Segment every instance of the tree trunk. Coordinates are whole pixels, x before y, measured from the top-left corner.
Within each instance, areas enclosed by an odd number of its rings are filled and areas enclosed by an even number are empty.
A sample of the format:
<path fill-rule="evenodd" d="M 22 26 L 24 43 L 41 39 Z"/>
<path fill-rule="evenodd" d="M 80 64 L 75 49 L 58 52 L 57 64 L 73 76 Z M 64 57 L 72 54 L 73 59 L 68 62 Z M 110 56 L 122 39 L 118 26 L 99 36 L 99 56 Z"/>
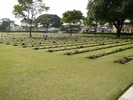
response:
<path fill-rule="evenodd" d="M 121 32 L 124 22 L 125 19 L 124 18 L 122 19 L 117 19 L 117 20 L 113 22 L 115 27 L 116 27 L 117 31 L 117 38 L 120 38 Z"/>
<path fill-rule="evenodd" d="M 94 33 L 94 34 L 96 38 L 97 26 L 97 21 L 96 19 L 96 23 L 94 27 L 95 32 Z"/>
<path fill-rule="evenodd" d="M 94 35 L 96 38 L 96 33 L 97 29 L 98 28 L 94 27 L 95 32 L 94 30 Z"/>
<path fill-rule="evenodd" d="M 32 32 L 31 34 L 32 29 L 30 25 L 30 37 L 32 37 Z"/>
<path fill-rule="evenodd" d="M 30 21 L 30 37 L 32 37 L 32 21 Z"/>
<path fill-rule="evenodd" d="M 70 24 L 70 37 L 72 37 L 73 26 Z"/>
<path fill-rule="evenodd" d="M 46 31 L 48 34 L 49 25 L 47 25 L 47 29 Z"/>
<path fill-rule="evenodd" d="M 117 38 L 120 38 L 121 30 L 122 29 L 117 29 Z"/>

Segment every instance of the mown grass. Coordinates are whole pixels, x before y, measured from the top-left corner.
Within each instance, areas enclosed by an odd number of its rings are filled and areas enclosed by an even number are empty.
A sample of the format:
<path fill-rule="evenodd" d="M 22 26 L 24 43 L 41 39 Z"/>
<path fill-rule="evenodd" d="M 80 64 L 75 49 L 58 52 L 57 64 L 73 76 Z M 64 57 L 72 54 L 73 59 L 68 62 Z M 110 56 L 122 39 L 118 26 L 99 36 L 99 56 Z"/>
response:
<path fill-rule="evenodd" d="M 113 100 L 129 85 L 133 82 L 133 61 L 129 62 L 126 64 L 122 64 L 114 63 L 114 61 L 123 57 L 131 54 L 133 49 L 126 50 L 126 51 L 113 54 L 96 59 L 88 59 L 84 57 L 94 54 L 99 52 L 103 50 L 89 52 L 85 53 L 71 56 L 63 55 L 64 51 L 60 52 L 50 53 L 45 50 L 39 50 L 37 51 L 30 48 L 23 48 L 19 46 L 16 47 L 11 45 L 0 44 L 0 100 Z"/>

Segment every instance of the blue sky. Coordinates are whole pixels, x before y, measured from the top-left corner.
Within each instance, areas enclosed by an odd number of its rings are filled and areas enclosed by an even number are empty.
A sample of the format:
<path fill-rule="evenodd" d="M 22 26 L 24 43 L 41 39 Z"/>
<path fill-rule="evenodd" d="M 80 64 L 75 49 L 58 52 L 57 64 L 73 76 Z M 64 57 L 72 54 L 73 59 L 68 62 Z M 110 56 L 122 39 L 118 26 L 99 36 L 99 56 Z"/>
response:
<path fill-rule="evenodd" d="M 87 12 L 86 8 L 87 6 L 88 0 L 43 0 L 46 5 L 50 7 L 50 10 L 47 12 L 43 12 L 43 14 L 47 13 L 52 14 L 56 14 L 60 17 L 62 17 L 62 13 L 63 13 L 68 10 L 75 10 L 73 9 L 78 10 L 79 10 L 84 14 L 82 15 L 86 16 L 86 12 Z M 0 0 L 0 19 L 4 18 L 8 18 L 15 21 L 17 24 L 20 24 L 20 19 L 16 19 L 14 15 L 12 14 L 13 8 L 13 6 L 17 4 L 18 3 L 17 0 Z"/>

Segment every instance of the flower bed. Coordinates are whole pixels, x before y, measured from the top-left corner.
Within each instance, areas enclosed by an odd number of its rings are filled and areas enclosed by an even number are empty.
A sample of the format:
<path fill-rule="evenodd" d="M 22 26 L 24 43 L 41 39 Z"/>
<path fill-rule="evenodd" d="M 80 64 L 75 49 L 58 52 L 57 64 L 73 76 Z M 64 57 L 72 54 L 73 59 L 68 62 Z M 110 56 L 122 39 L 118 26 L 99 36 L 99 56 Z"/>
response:
<path fill-rule="evenodd" d="M 78 46 L 74 47 L 64 47 L 57 49 L 52 49 L 48 50 L 48 52 L 52 52 L 50 51 L 54 52 L 67 50 L 78 49 L 90 47 L 98 46 L 102 45 L 106 45 L 108 46 L 106 47 L 107 46 L 100 48 L 101 47 L 93 49 L 91 51 L 103 49 L 108 47 L 108 48 L 112 46 L 107 45 L 108 44 L 114 44 L 114 42 L 110 42 L 108 43 L 104 43 L 100 44 L 102 43 L 97 44 L 83 45 Z M 80 49 L 78 53 L 78 50 L 76 50 L 72 53 L 70 54 L 77 54 L 87 52 L 91 50 L 83 50 L 81 51 Z M 123 43 L 116 45 L 118 44 L 115 44 L 116 46 L 129 44 L 132 42 L 126 42 L 128 43 Z M 65 53 L 68 54 L 70 53 Z M 75 51 L 76 51 L 76 52 L 75 53 Z"/>
<path fill-rule="evenodd" d="M 129 55 L 131 56 L 124 57 L 121 59 L 119 59 L 113 62 L 123 64 L 130 62 L 129 61 L 133 60 L 133 55 Z"/>
<path fill-rule="evenodd" d="M 70 55 L 83 53 L 93 51 L 104 49 L 110 48 L 114 47 L 119 46 L 130 44 L 133 42 L 126 42 L 128 43 L 123 43 L 112 45 L 108 45 L 100 47 L 92 48 L 94 49 L 89 49 L 85 50 L 81 49 L 78 50 L 78 49 L 72 52 L 67 52 L 63 54 L 68 55 Z M 102 53 L 101 57 L 103 55 Z"/>
<path fill-rule="evenodd" d="M 102 53 L 97 54 L 86 57 L 87 58 L 93 59 L 97 58 L 111 54 L 119 52 L 126 50 L 131 49 L 133 48 L 133 46 L 127 46 L 125 47 L 116 49 L 116 50 L 109 51 Z"/>

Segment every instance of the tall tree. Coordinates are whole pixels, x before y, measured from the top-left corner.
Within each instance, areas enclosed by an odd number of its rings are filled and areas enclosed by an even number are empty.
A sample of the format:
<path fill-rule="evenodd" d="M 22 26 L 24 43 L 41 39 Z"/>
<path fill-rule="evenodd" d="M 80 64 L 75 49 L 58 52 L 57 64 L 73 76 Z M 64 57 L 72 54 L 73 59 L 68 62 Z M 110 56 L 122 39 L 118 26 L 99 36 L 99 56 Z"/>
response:
<path fill-rule="evenodd" d="M 41 15 L 35 19 L 34 23 L 37 25 L 42 25 L 45 29 L 46 27 L 48 32 L 48 28 L 51 27 L 49 26 L 59 28 L 61 26 L 60 17 L 56 15 L 52 14 L 45 14 Z"/>
<path fill-rule="evenodd" d="M 107 22 L 111 23 L 109 22 L 113 23 L 114 27 L 115 26 L 117 30 L 117 37 L 120 37 L 120 34 L 125 20 L 128 19 L 133 19 L 133 0 L 89 0 L 87 8 L 88 10 L 88 19 L 92 18 L 91 17 L 98 21 L 103 21 Z"/>
<path fill-rule="evenodd" d="M 97 24 L 98 24 L 96 20 L 94 18 L 90 17 L 91 18 L 87 17 L 86 18 L 85 17 L 83 21 L 84 25 L 85 25 L 94 27 L 95 31 L 95 36 L 96 34 L 97 28 Z"/>
<path fill-rule="evenodd" d="M 43 13 L 41 12 L 49 10 L 49 7 L 45 6 L 45 4 L 41 1 L 43 0 L 18 0 L 18 3 L 20 4 L 14 5 L 14 7 L 13 14 L 18 18 L 22 18 L 26 19 L 30 27 L 30 37 L 32 37 L 32 34 L 31 34 L 33 22 L 37 15 Z"/>
<path fill-rule="evenodd" d="M 0 26 L 0 30 L 2 30 L 6 31 L 8 27 L 9 29 L 10 26 L 10 22 L 7 21 L 3 21 L 1 25 Z"/>
<path fill-rule="evenodd" d="M 2 30 L 6 31 L 8 29 L 9 31 L 11 26 L 16 26 L 15 21 L 11 20 L 8 18 L 2 18 L 4 19 L 0 19 L 1 24 L 0 25 L 0 30 Z"/>
<path fill-rule="evenodd" d="M 67 11 L 63 13 L 63 18 L 60 20 L 64 23 L 68 23 L 70 27 L 70 38 L 72 35 L 73 27 L 72 26 L 76 24 L 81 23 L 81 21 L 83 18 L 83 13 L 82 15 L 81 11 L 77 10 L 72 10 L 74 11 Z"/>

